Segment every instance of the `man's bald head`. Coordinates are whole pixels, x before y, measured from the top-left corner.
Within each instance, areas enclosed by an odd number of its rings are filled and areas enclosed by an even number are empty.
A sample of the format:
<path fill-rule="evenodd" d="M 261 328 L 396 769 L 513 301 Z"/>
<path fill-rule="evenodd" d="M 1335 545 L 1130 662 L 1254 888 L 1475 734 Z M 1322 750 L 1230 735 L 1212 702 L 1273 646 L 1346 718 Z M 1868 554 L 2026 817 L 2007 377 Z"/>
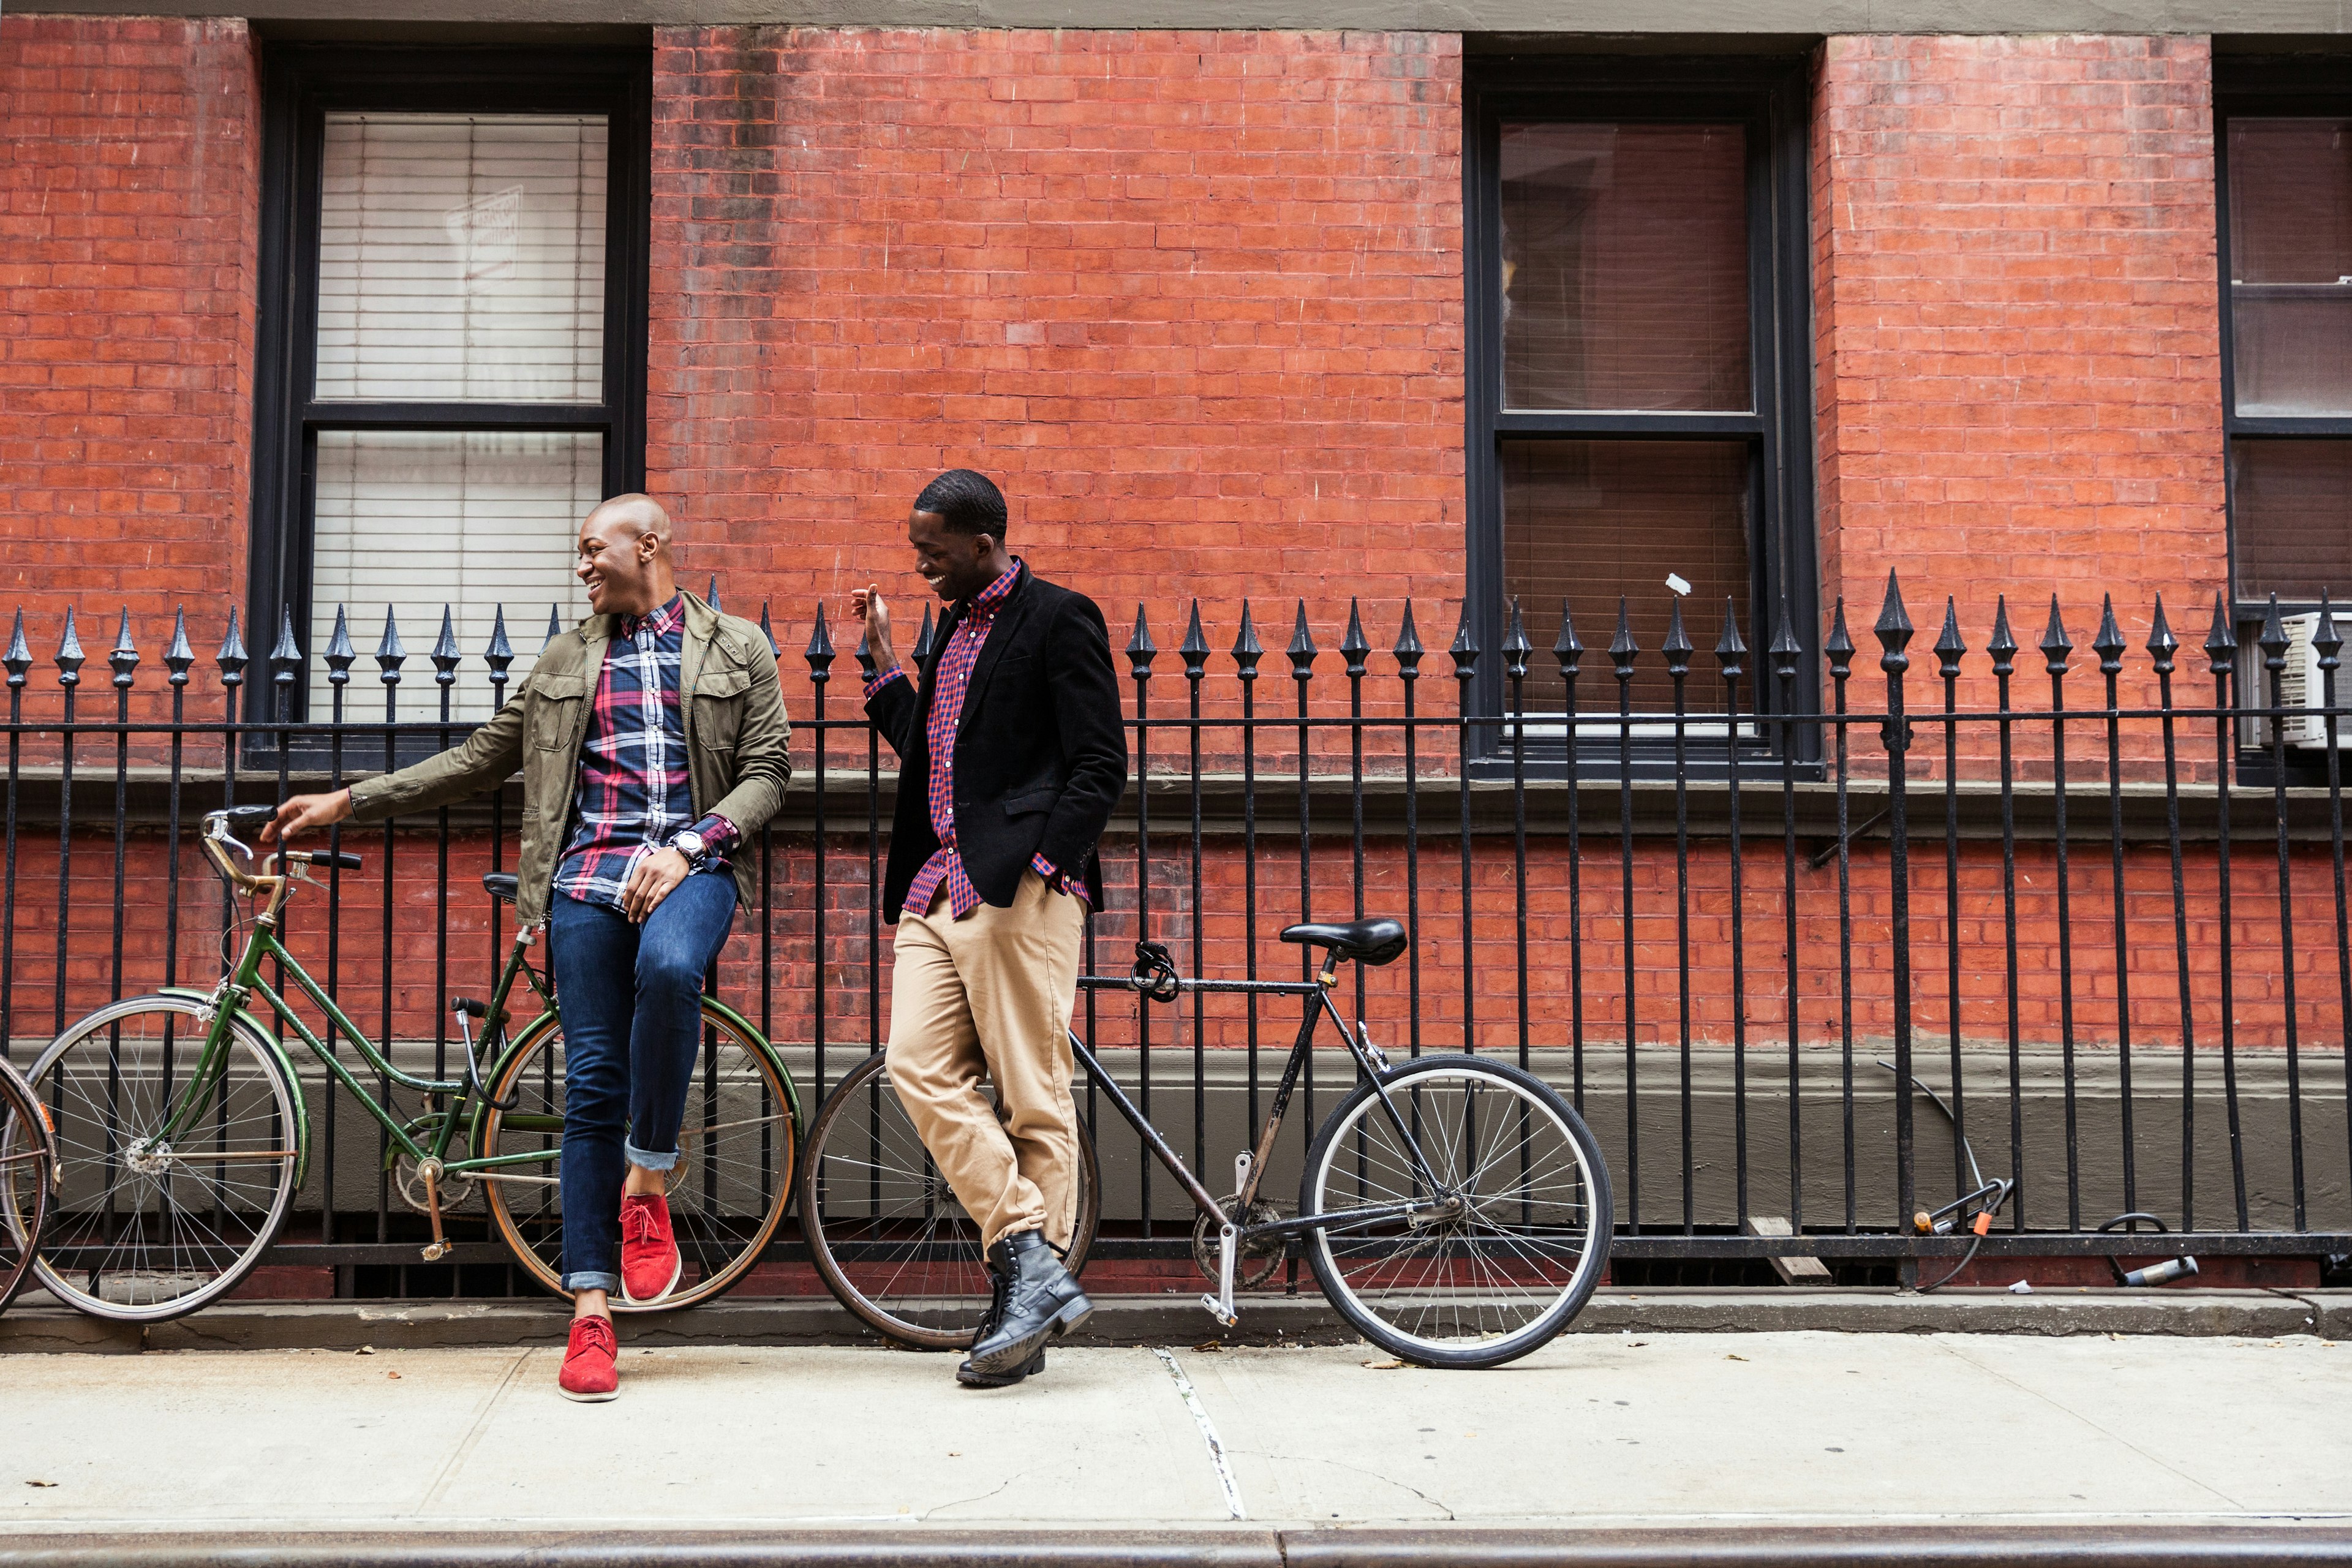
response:
<path fill-rule="evenodd" d="M 592 510 L 581 525 L 575 570 L 587 590 L 591 610 L 600 614 L 643 615 L 667 604 L 677 590 L 670 553 L 671 522 L 664 509 L 647 495 L 634 493 L 611 498 Z"/>

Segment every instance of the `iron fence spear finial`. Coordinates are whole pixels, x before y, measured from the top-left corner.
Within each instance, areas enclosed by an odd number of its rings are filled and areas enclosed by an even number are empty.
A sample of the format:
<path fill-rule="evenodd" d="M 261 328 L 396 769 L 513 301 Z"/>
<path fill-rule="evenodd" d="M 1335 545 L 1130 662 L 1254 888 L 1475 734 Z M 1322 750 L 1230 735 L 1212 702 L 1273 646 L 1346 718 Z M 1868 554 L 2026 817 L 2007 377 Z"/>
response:
<path fill-rule="evenodd" d="M 121 611 L 116 644 L 110 653 L 108 661 L 113 672 L 112 684 L 120 689 L 129 689 L 133 682 L 135 670 L 142 658 L 132 641 L 127 606 Z"/>
<path fill-rule="evenodd" d="M 2126 644 L 2115 617 L 2111 594 L 2103 596 L 2102 618 L 2092 646 L 2099 657 L 2102 674 L 2112 677 L 2119 674 Z"/>
<path fill-rule="evenodd" d="M 1686 676 L 1695 647 L 1689 640 L 1685 626 L 1681 607 L 1681 599 L 1678 595 L 1672 602 L 1668 632 L 1662 647 L 1670 678 L 1678 679 Z"/>
<path fill-rule="evenodd" d="M 74 609 L 68 605 L 66 614 L 63 637 L 59 650 L 54 660 L 59 671 L 59 685 L 67 687 L 79 685 L 80 669 L 85 660 L 85 655 L 78 636 Z"/>
<path fill-rule="evenodd" d="M 388 605 L 383 634 L 373 656 L 379 666 L 380 680 L 388 687 L 396 685 L 401 678 L 401 668 L 407 655 L 398 631 L 393 607 Z"/>
<path fill-rule="evenodd" d="M 1573 680 L 1578 673 L 1584 647 L 1574 628 L 1569 601 L 1563 596 L 1559 628 L 1552 650 L 1564 680 Z"/>
<path fill-rule="evenodd" d="M 1834 602 L 1832 629 L 1825 644 L 1824 650 L 1830 661 L 1832 679 L 1843 682 L 1851 677 L 1851 662 L 1855 650 L 1847 627 L 1843 595 L 1839 595 Z"/>
<path fill-rule="evenodd" d="M 1722 632 L 1714 651 L 1727 681 L 1735 681 L 1744 674 L 1744 661 L 1748 649 L 1738 627 L 1735 604 L 1730 595 L 1726 595 L 1725 616 Z"/>
<path fill-rule="evenodd" d="M 759 625 L 763 637 L 771 647 L 772 657 L 781 658 L 782 649 L 772 629 L 770 601 L 762 599 Z"/>
<path fill-rule="evenodd" d="M 1185 636 L 1178 651 L 1184 663 L 1187 680 L 1196 685 L 1204 678 L 1206 661 L 1212 651 L 1205 639 L 1200 615 L 1199 602 L 1196 596 L 1192 602 L 1190 617 Z"/>
<path fill-rule="evenodd" d="M 1891 674 L 1908 669 L 1906 647 L 1915 631 L 1901 595 L 1896 574 L 1890 571 L 1885 595 L 1873 632 L 1882 645 L 1881 668 Z"/>
<path fill-rule="evenodd" d="M 715 572 L 709 575 L 706 601 L 715 613 L 722 609 Z"/>
<path fill-rule="evenodd" d="M 1359 600 L 1351 596 L 1349 622 L 1339 647 L 1345 664 L 1345 672 L 1352 680 L 1364 675 L 1370 646 L 1364 634 L 1360 620 Z"/>
<path fill-rule="evenodd" d="M 191 669 L 195 657 L 187 637 L 184 607 L 175 608 L 175 623 L 172 639 L 163 657 L 169 672 L 168 683 L 175 687 L 184 687 L 189 681 Z"/>
<path fill-rule="evenodd" d="M 1417 679 L 1419 661 L 1424 657 L 1425 649 L 1418 637 L 1412 601 L 1408 598 L 1405 602 L 1399 633 L 1391 651 L 1399 665 L 1400 679 L 1409 681 Z"/>
<path fill-rule="evenodd" d="M 1159 651 L 1148 629 L 1145 606 L 1139 603 L 1133 632 L 1124 652 L 1130 664 L 1132 678 L 1139 683 L 1150 679 L 1150 667 Z"/>
<path fill-rule="evenodd" d="M 1510 611 L 1506 638 L 1502 650 L 1506 658 L 1505 671 L 1507 678 L 1514 681 L 1524 680 L 1534 647 L 1526 634 L 1519 599 L 1515 595 L 1510 602 Z"/>
<path fill-rule="evenodd" d="M 559 605 L 551 602 L 548 626 L 542 644 L 542 653 L 560 634 L 562 629 Z"/>
<path fill-rule="evenodd" d="M 234 689 L 243 683 L 244 672 L 249 662 L 249 657 L 240 631 L 238 611 L 232 605 L 225 635 L 215 658 L 224 687 Z"/>
<path fill-rule="evenodd" d="M 5 664 L 7 673 L 6 685 L 18 689 L 25 686 L 28 670 L 33 659 L 26 641 L 23 611 L 20 606 L 16 613 L 12 635 L 5 656 L 0 656 L 0 664 Z"/>
<path fill-rule="evenodd" d="M 2068 660 L 2073 646 L 2063 626 L 2060 604 L 2054 593 L 2052 597 L 2050 619 L 2039 647 L 2045 657 L 2047 673 L 2060 677 L 2066 672 Z"/>
<path fill-rule="evenodd" d="M 463 657 L 455 637 L 453 610 L 445 601 L 444 614 L 438 637 L 428 657 L 436 668 L 436 681 L 445 689 L 454 686 L 456 668 Z"/>
<path fill-rule="evenodd" d="M 2155 672 L 2162 677 L 2172 674 L 2175 668 L 2175 656 L 2179 645 L 2168 624 L 2160 593 L 2155 598 L 2152 626 L 2144 647 L 2152 657 Z"/>
<path fill-rule="evenodd" d="M 1993 661 L 1992 669 L 1997 678 L 2008 678 L 2013 671 L 2013 659 L 2020 647 L 2014 638 L 2006 609 L 2005 594 L 1997 597 L 1996 618 L 1987 650 Z"/>
<path fill-rule="evenodd" d="M 1311 679 L 1311 667 L 1319 651 L 1312 638 L 1303 600 L 1298 602 L 1296 616 L 1294 636 L 1286 652 L 1293 666 L 1294 679 L 1303 683 Z"/>
<path fill-rule="evenodd" d="M 1948 595 L 1946 616 L 1933 650 L 1938 657 L 1938 675 L 1948 682 L 1956 679 L 1961 672 L 1961 660 L 1968 650 L 1958 624 L 1956 601 Z"/>
<path fill-rule="evenodd" d="M 810 667 L 812 681 L 821 684 L 830 679 L 830 666 L 837 656 L 835 647 L 831 637 L 822 599 L 816 604 L 814 625 L 810 639 L 803 652 L 804 660 Z"/>
<path fill-rule="evenodd" d="M 1243 604 L 1239 630 L 1232 652 L 1237 667 L 1237 678 L 1244 682 L 1253 682 L 1257 677 L 1256 667 L 1265 651 L 1255 628 L 1253 615 L 1249 603 L 1245 600 Z"/>
<path fill-rule="evenodd" d="M 1780 597 L 1775 630 L 1769 650 L 1773 661 L 1775 679 L 1785 681 L 1793 680 L 1802 652 L 1801 643 L 1795 637 L 1788 601 L 1785 594 Z"/>
<path fill-rule="evenodd" d="M 934 631 L 933 618 L 930 605 L 927 603 L 924 607 L 917 637 L 911 648 L 911 659 L 919 669 L 932 652 Z"/>
<path fill-rule="evenodd" d="M 1633 678 L 1635 659 L 1640 650 L 1631 630 L 1629 604 L 1625 596 L 1621 595 L 1617 626 L 1608 651 L 1614 666 L 1616 678 L 1621 683 L 1630 682 Z"/>
<path fill-rule="evenodd" d="M 2216 676 L 2226 676 L 2234 672 L 2234 655 L 2238 646 L 2225 590 L 2217 590 L 2214 596 L 2214 608 L 2210 626 L 2202 645 L 2209 658 L 2210 673 Z"/>
<path fill-rule="evenodd" d="M 509 679 L 509 668 L 515 657 L 504 623 L 502 603 L 494 606 L 494 624 L 490 641 L 483 656 L 489 671 L 488 679 L 493 689 L 493 707 L 504 706 L 504 687 Z"/>
<path fill-rule="evenodd" d="M 2310 645 L 2317 655 L 2317 667 L 2324 671 L 2332 670 L 2340 667 L 2338 653 L 2343 642 L 2332 612 L 2332 605 L 2328 590 L 2322 588 L 2318 617 L 2310 639 Z"/>
<path fill-rule="evenodd" d="M 329 644 L 322 657 L 328 668 L 331 686 L 340 689 L 348 684 L 350 668 L 357 657 L 355 649 L 350 639 L 345 607 L 339 603 L 333 629 Z"/>
<path fill-rule="evenodd" d="M 2277 594 L 2273 592 L 2269 596 L 2257 643 L 2263 652 L 2265 668 L 2274 673 L 2284 669 L 2284 654 L 2291 644 L 2283 624 Z"/>

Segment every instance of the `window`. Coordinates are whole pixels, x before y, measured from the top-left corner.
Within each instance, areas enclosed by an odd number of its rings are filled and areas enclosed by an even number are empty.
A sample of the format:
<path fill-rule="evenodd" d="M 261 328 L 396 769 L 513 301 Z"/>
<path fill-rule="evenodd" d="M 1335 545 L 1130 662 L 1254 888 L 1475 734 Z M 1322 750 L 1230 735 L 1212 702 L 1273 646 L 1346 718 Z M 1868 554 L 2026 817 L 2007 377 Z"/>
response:
<path fill-rule="evenodd" d="M 341 605 L 362 656 L 373 650 L 389 610 L 411 657 L 404 684 L 415 683 L 447 610 L 469 674 L 455 687 L 454 718 L 486 718 L 492 698 L 479 661 L 502 609 L 516 654 L 512 677 L 526 675 L 551 609 L 565 623 L 585 611 L 570 570 L 578 520 L 600 499 L 643 485 L 646 188 L 646 61 L 641 52 L 517 57 L 494 51 L 332 50 L 294 47 L 272 52 L 265 161 L 264 279 L 255 492 L 253 623 L 263 649 L 289 613 L 310 665 L 306 712 L 323 718 L 330 699 L 322 654 Z M 274 693 L 256 680 L 249 715 L 274 718 Z M 437 693 L 403 715 L 436 715 Z"/>
<path fill-rule="evenodd" d="M 1671 713 L 1674 689 L 1661 655 L 1673 600 L 1669 573 L 1690 584 L 1685 625 L 1701 651 L 1685 691 L 1692 713 L 1721 715 L 1725 693 L 1711 650 L 1728 599 L 1750 648 L 1761 651 L 1783 594 L 1806 641 L 1813 622 L 1802 84 L 1789 61 L 1612 62 L 1559 58 L 1490 61 L 1475 74 L 1468 200 L 1470 582 L 1475 627 L 1485 649 L 1498 648 L 1516 597 L 1536 647 L 1526 685 L 1528 756 L 1566 760 L 1565 688 L 1549 652 L 1564 602 L 1588 650 L 1578 687 L 1580 712 L 1613 714 L 1618 695 L 1608 647 L 1622 595 L 1642 648 L 1630 694 L 1637 714 Z M 1618 725 L 1588 721 L 1575 739 L 1588 759 L 1615 758 Z M 1483 660 L 1477 696 L 1491 715 L 1509 703 L 1499 658 Z M 1636 728 L 1645 754 L 1671 744 L 1671 731 L 1654 722 Z M 1691 733 L 1719 747 L 1727 735 L 1720 719 Z M 1743 710 L 1757 700 L 1757 687 L 1743 683 Z"/>

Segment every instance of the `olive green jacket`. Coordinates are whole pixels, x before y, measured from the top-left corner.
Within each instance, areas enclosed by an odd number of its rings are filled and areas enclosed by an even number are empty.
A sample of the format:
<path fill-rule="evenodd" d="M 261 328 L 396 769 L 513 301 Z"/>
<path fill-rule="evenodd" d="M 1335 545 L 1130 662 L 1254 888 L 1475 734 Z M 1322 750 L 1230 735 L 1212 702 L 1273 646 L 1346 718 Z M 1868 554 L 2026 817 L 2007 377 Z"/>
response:
<path fill-rule="evenodd" d="M 575 805 L 581 752 L 614 618 L 593 615 L 549 643 L 514 699 L 460 745 L 409 767 L 352 785 L 352 819 L 362 824 L 446 805 L 498 786 L 520 769 L 525 788 L 517 915 L 526 926 L 546 920 L 553 878 Z M 779 809 L 789 774 L 788 730 L 773 648 L 757 625 L 717 611 L 688 592 L 680 661 L 680 695 L 695 814 L 720 814 L 748 838 Z M 752 855 L 730 856 L 740 904 L 749 907 L 756 892 Z"/>

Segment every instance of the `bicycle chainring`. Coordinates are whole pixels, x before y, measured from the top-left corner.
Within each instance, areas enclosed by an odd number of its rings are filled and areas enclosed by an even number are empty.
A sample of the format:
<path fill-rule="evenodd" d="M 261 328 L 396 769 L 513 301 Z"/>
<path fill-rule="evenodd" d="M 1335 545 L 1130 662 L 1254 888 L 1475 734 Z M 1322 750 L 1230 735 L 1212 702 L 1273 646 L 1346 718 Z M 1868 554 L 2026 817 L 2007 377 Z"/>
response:
<path fill-rule="evenodd" d="M 404 1154 L 396 1157 L 394 1173 L 395 1185 L 403 1201 L 419 1215 L 428 1213 L 426 1184 L 417 1162 Z M 442 1212 L 446 1215 L 460 1207 L 472 1196 L 479 1184 L 472 1174 L 444 1171 L 437 1184 Z"/>
<path fill-rule="evenodd" d="M 1284 1239 L 1278 1236 L 1269 1236 L 1242 1242 L 1236 1261 L 1234 1285 L 1236 1289 L 1254 1289 L 1269 1279 L 1284 1259 Z M 1221 1258 L 1219 1233 L 1206 1215 L 1196 1217 L 1192 1237 L 1192 1254 L 1196 1268 L 1213 1289 L 1218 1284 Z M 1224 1216 L 1243 1225 L 1265 1224 L 1282 1217 L 1274 1205 L 1262 1200 L 1252 1204 L 1246 1217 L 1241 1217 L 1238 1194 L 1228 1194 L 1219 1202 Z"/>

